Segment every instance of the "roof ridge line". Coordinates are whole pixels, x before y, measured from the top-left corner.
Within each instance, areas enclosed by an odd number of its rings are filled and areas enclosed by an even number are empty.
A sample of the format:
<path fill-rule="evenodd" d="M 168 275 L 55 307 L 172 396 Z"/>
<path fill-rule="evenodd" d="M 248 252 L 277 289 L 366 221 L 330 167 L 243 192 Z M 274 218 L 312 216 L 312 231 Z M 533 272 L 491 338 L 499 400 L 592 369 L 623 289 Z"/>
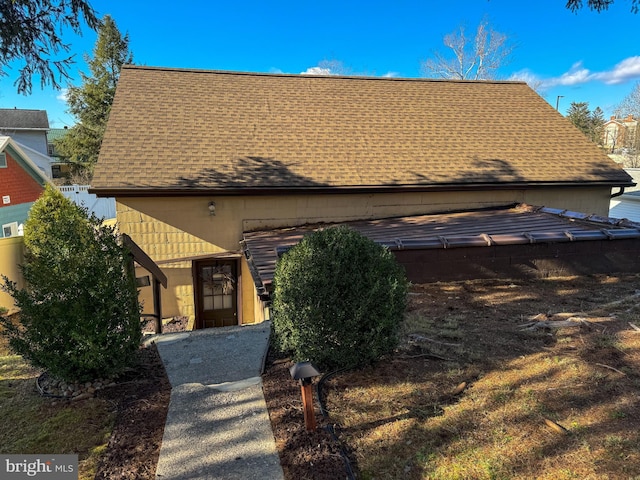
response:
<path fill-rule="evenodd" d="M 513 84 L 515 85 L 526 84 L 526 82 L 521 80 L 492 80 L 444 79 L 417 77 L 391 77 L 364 75 L 324 75 L 318 74 L 257 72 L 190 68 L 137 65 L 125 65 L 121 68 L 129 70 L 145 70 L 187 73 L 247 76 L 272 77 L 299 78 L 332 79 L 376 80 L 395 81 L 405 81 L 447 83 L 502 84 Z"/>

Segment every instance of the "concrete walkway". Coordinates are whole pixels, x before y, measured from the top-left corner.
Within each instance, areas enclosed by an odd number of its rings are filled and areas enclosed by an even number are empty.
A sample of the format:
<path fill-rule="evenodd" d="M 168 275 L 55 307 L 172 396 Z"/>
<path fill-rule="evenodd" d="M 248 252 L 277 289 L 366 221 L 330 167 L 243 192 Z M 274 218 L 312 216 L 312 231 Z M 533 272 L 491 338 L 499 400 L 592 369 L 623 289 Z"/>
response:
<path fill-rule="evenodd" d="M 265 323 L 253 326 L 214 328 L 189 332 L 159 335 L 150 340 L 156 343 L 172 387 L 169 409 L 156 474 L 158 480 L 214 479 L 273 480 L 284 479 L 276 449 L 262 388 L 260 374 L 269 339 L 270 323 Z"/>

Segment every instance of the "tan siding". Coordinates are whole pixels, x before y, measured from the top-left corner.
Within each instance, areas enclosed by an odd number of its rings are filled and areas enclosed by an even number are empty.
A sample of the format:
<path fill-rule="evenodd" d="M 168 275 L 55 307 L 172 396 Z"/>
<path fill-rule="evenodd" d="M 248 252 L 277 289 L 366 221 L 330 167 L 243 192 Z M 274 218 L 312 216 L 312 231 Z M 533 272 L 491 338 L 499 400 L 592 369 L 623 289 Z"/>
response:
<path fill-rule="evenodd" d="M 0 238 L 0 275 L 4 275 L 12 281 L 17 283 L 19 288 L 24 287 L 24 281 L 18 265 L 24 262 L 23 250 L 24 246 L 23 237 Z M 4 307 L 11 313 L 18 311 L 15 307 L 13 298 L 7 293 L 0 289 L 0 306 Z"/>
<path fill-rule="evenodd" d="M 553 208 L 560 208 L 578 212 L 600 215 L 606 217 L 609 213 L 609 206 L 611 190 L 606 188 L 597 188 L 593 187 L 580 189 L 573 191 L 565 189 L 560 189 L 540 191 L 529 190 L 524 192 L 522 202 L 532 205 L 545 206 Z"/>
<path fill-rule="evenodd" d="M 552 190 L 502 190 L 482 192 L 454 192 L 399 194 L 320 195 L 222 197 L 120 198 L 118 204 L 118 219 L 120 231 L 127 234 L 156 261 L 227 252 L 239 252 L 242 231 L 301 225 L 307 223 L 334 222 L 413 215 L 497 206 L 521 202 L 607 216 L 610 192 L 608 188 L 554 189 Z M 163 311 L 165 316 L 194 315 L 191 261 L 160 264 L 169 281 L 169 289 L 163 292 Z M 256 298 L 253 281 L 243 259 L 242 264 L 242 300 L 243 324 L 262 320 L 262 308 Z M 207 203 L 213 199 L 216 203 L 216 216 L 209 215 Z"/>

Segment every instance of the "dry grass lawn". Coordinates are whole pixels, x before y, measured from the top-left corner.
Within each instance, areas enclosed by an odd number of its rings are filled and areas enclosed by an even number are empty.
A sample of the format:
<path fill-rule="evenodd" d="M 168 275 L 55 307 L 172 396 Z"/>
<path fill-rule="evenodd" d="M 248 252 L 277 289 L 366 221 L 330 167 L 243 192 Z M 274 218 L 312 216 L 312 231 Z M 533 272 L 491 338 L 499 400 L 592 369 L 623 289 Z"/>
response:
<path fill-rule="evenodd" d="M 371 479 L 640 479 L 640 334 L 632 325 L 640 326 L 639 276 L 590 276 L 526 281 L 481 281 L 417 285 L 413 286 L 400 349 L 374 367 L 340 374 L 327 381 L 327 402 L 332 420 L 340 426 L 340 438 L 348 447 L 362 479 Z"/>
<path fill-rule="evenodd" d="M 5 337 L 0 336 L 0 413 L 3 425 L 0 431 L 0 451 L 4 454 L 38 454 L 79 453 L 79 479 L 94 479 L 99 456 L 104 452 L 115 418 L 114 406 L 107 401 L 92 399 L 87 401 L 67 403 L 41 397 L 35 388 L 35 381 L 40 372 L 32 368 L 19 356 L 10 353 Z"/>

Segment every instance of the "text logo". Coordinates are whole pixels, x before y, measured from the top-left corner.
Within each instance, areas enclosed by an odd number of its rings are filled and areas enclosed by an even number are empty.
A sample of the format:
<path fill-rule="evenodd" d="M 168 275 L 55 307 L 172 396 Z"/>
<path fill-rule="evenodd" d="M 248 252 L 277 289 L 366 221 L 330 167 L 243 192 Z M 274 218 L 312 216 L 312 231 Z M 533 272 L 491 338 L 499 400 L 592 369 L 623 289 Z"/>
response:
<path fill-rule="evenodd" d="M 78 455 L 0 455 L 0 478 L 4 480 L 33 479 L 62 480 L 78 480 Z"/>

